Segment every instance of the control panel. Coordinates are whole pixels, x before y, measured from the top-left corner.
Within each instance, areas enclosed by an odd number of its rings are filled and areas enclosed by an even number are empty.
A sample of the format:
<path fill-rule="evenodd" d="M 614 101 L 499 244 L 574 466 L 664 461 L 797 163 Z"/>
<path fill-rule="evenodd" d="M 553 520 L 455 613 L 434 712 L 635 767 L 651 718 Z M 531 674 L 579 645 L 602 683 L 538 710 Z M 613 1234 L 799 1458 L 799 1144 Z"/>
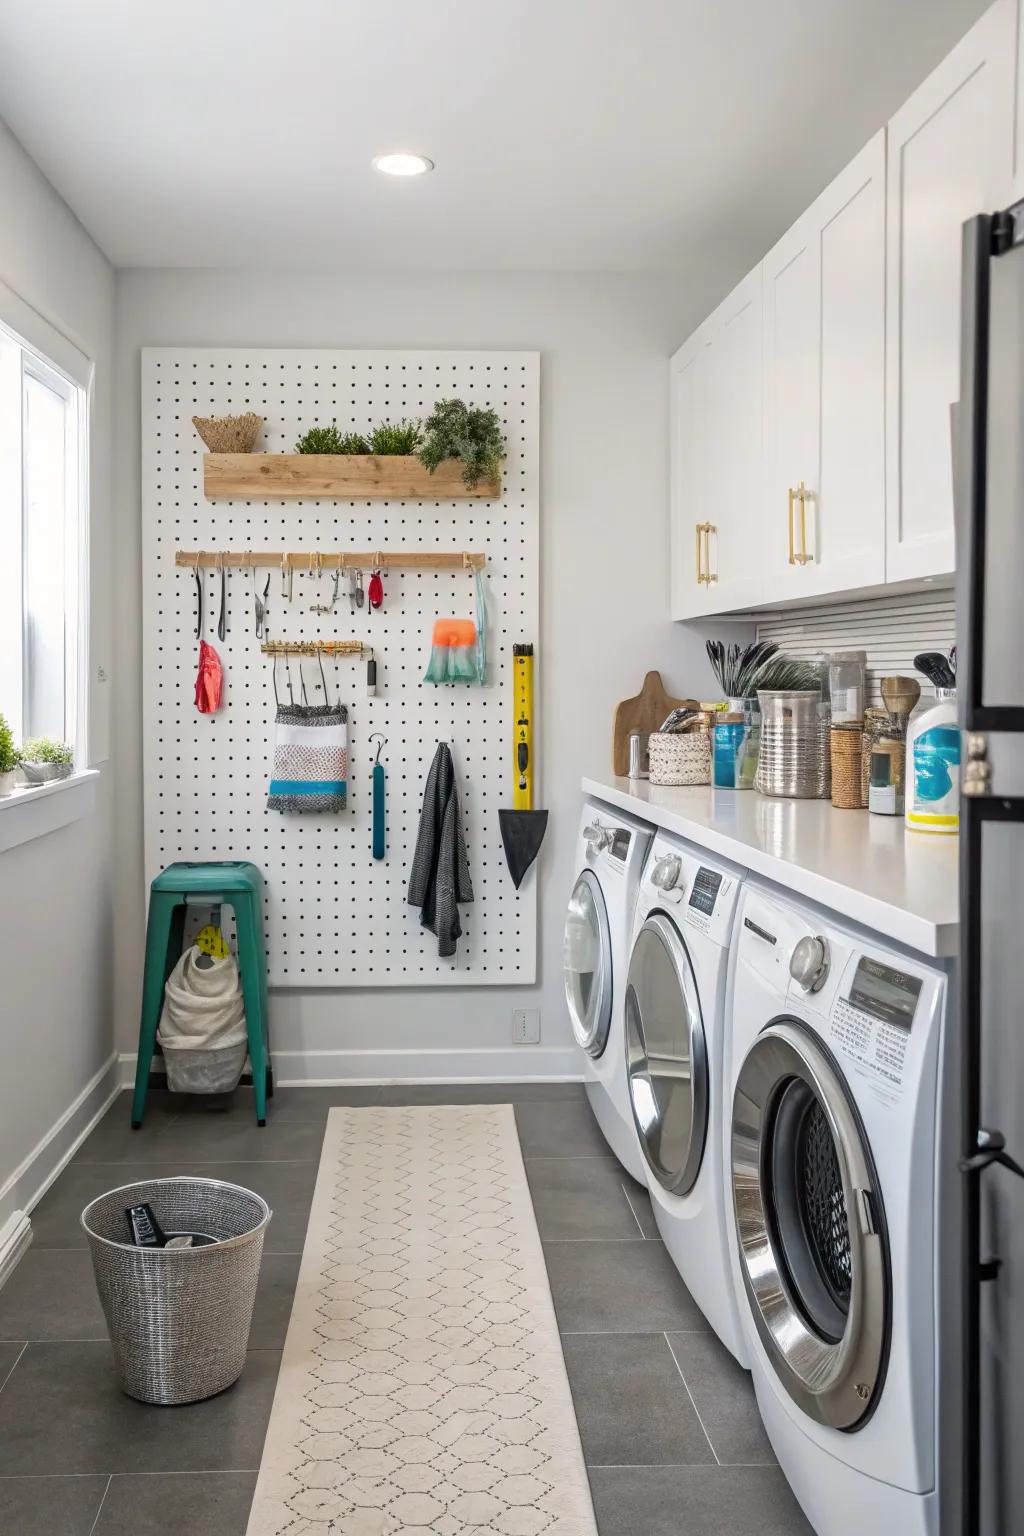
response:
<path fill-rule="evenodd" d="M 723 877 L 722 872 L 701 866 L 698 870 L 689 897 L 689 906 L 709 917 L 713 914 L 722 885 Z"/>
<path fill-rule="evenodd" d="M 704 934 L 723 946 L 729 942 L 733 916 L 740 886 L 739 872 L 705 863 L 697 850 L 663 834 L 656 834 L 644 871 L 641 894 L 642 915 L 657 907 L 673 914 L 675 921 Z"/>

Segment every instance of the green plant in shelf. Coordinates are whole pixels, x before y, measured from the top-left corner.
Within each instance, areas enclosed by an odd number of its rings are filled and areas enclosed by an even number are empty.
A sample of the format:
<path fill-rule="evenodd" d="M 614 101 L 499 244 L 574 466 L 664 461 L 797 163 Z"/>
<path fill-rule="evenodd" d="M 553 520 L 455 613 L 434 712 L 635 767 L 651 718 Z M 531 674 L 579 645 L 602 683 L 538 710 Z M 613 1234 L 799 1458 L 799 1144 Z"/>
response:
<path fill-rule="evenodd" d="M 397 423 L 383 422 L 373 428 L 370 438 L 370 452 L 377 456 L 412 455 L 416 453 L 422 441 L 422 431 L 420 422 L 403 419 Z"/>
<path fill-rule="evenodd" d="M 481 482 L 499 479 L 505 448 L 498 415 L 491 409 L 471 408 L 458 398 L 438 401 L 424 425 L 424 441 L 418 452 L 419 459 L 432 474 L 444 459 L 455 458 L 463 462 L 463 481 L 470 490 Z"/>
<path fill-rule="evenodd" d="M 69 766 L 73 764 L 74 757 L 73 748 L 68 744 L 55 741 L 47 737 L 38 737 L 27 740 L 23 745 L 20 756 L 22 761 L 61 766 Z"/>
<path fill-rule="evenodd" d="M 18 766 L 21 760 L 21 754 L 15 745 L 13 732 L 4 716 L 0 713 L 0 774 L 12 773 Z"/>
<path fill-rule="evenodd" d="M 299 454 L 340 455 L 365 455 L 370 453 L 370 447 L 365 437 L 357 433 L 341 434 L 336 425 L 326 426 L 315 426 L 308 429 L 295 445 L 295 452 Z"/>

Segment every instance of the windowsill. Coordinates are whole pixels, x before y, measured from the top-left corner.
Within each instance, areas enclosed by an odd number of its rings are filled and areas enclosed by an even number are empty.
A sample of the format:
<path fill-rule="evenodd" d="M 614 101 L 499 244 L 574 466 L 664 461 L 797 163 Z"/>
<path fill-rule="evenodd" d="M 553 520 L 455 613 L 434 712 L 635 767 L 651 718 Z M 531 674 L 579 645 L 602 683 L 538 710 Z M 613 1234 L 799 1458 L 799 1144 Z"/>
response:
<path fill-rule="evenodd" d="M 10 796 L 0 797 L 0 853 L 47 834 L 89 815 L 94 810 L 96 787 L 101 774 L 95 769 L 84 769 L 75 772 L 66 779 L 53 781 L 41 785 L 18 787 Z"/>

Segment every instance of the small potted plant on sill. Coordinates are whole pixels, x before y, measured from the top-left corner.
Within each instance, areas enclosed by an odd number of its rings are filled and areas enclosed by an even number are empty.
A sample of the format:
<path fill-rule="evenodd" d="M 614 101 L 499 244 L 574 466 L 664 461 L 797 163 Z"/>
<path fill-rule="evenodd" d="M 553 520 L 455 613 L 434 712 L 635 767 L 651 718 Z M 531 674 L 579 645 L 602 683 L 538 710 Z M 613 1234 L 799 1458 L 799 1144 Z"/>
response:
<path fill-rule="evenodd" d="M 69 777 L 73 770 L 74 755 L 72 746 L 44 737 L 38 737 L 25 742 L 21 750 L 21 770 L 29 784 L 40 784 Z"/>
<path fill-rule="evenodd" d="M 8 797 L 14 790 L 18 767 L 21 760 L 21 754 L 15 746 L 13 733 L 4 716 L 0 713 L 0 797 Z"/>

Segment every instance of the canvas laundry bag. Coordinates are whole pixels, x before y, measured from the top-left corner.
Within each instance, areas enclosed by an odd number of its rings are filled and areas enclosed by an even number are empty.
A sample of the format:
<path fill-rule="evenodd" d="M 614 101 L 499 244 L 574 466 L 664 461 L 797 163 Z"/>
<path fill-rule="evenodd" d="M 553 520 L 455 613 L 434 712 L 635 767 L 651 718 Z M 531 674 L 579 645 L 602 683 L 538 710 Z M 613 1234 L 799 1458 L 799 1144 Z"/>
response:
<path fill-rule="evenodd" d="M 246 1027 L 243 1002 L 237 965 L 233 957 L 205 957 L 202 968 L 197 963 L 202 952 L 194 945 L 181 955 L 166 983 L 163 1007 L 158 1032 L 158 1040 L 163 1048 L 211 1049 L 244 1044 L 246 1040 Z"/>

